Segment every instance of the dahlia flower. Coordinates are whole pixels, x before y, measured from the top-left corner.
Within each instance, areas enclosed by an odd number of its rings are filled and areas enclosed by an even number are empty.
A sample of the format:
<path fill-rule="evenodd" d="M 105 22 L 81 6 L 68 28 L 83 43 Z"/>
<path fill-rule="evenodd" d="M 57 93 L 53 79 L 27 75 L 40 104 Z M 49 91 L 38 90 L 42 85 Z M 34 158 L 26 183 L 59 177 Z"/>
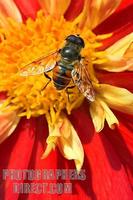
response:
<path fill-rule="evenodd" d="M 42 193 L 38 194 L 32 193 L 26 194 L 16 193 L 12 191 L 14 181 L 9 178 L 1 181 L 0 192 L 1 198 L 6 200 L 13 199 L 51 199 L 52 197 L 56 199 L 75 199 L 122 200 L 128 200 L 132 199 L 132 181 L 133 165 L 132 154 L 133 150 L 132 139 L 133 128 L 132 124 L 133 106 L 133 85 L 132 81 L 133 59 L 133 19 L 132 10 L 133 6 L 132 1 L 128 0 L 83 0 L 61 0 L 33 0 L 26 1 L 24 0 L 0 0 L 0 94 L 1 98 L 0 107 L 0 149 L 1 177 L 3 169 L 68 169 L 76 169 L 78 174 L 80 174 L 80 170 L 85 169 L 85 180 L 51 180 L 55 183 L 60 181 L 63 183 L 67 182 L 72 183 L 72 194 L 54 194 Z M 66 36 L 79 34 L 85 42 L 85 46 L 81 53 L 84 59 L 82 63 L 86 66 L 95 94 L 95 100 L 89 103 L 83 95 L 76 87 L 70 89 L 69 99 L 67 90 L 58 90 L 54 87 L 53 80 L 48 84 L 48 79 L 42 74 L 35 76 L 22 77 L 19 72 L 31 62 L 41 57 L 49 54 L 61 48 L 64 45 Z M 49 63 L 56 62 L 56 57 L 52 55 L 42 62 L 44 67 Z M 41 184 L 48 180 L 38 180 Z M 20 180 L 19 183 L 27 182 L 25 180 Z M 36 183 L 36 180 L 31 180 L 30 183 Z M 52 71 L 48 73 L 52 79 Z M 69 86 L 73 86 L 72 81 Z"/>

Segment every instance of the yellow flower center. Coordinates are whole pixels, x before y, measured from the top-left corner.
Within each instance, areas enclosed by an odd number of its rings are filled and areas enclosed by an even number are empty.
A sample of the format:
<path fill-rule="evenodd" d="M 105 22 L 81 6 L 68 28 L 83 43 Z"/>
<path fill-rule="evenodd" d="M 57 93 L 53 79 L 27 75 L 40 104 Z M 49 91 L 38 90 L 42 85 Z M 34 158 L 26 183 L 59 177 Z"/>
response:
<path fill-rule="evenodd" d="M 26 24 L 22 24 L 9 20 L 10 24 L 10 28 L 7 30 L 0 29 L 0 37 L 2 41 L 0 44 L 0 50 L 1 54 L 0 59 L 0 92 L 7 91 L 7 98 L 4 104 L 6 106 L 10 105 L 9 108 L 11 110 L 17 110 L 19 116 L 27 116 L 28 119 L 32 116 L 37 116 L 45 114 L 47 118 L 50 122 L 54 124 L 59 115 L 62 110 L 66 109 L 68 114 L 70 114 L 72 109 L 76 108 L 82 104 L 84 97 L 79 91 L 77 87 L 70 89 L 69 94 L 67 90 L 63 90 L 59 91 L 55 88 L 52 81 L 45 87 L 48 81 L 48 80 L 43 74 L 35 76 L 21 77 L 18 72 L 22 67 L 38 58 L 43 55 L 47 55 L 52 51 L 60 49 L 63 45 L 66 37 L 71 34 L 79 34 L 84 39 L 85 43 L 85 47 L 81 53 L 85 60 L 92 83 L 93 84 L 97 83 L 98 81 L 94 74 L 93 64 L 100 64 L 105 62 L 106 60 L 104 51 L 98 51 L 97 49 L 102 46 L 102 40 L 110 36 L 108 35 L 96 35 L 90 30 L 86 27 L 81 29 L 76 25 L 80 22 L 76 19 L 71 22 L 65 20 L 62 16 L 59 21 L 55 19 L 50 16 L 46 17 L 41 10 L 35 21 L 28 19 Z M 48 74 L 52 79 L 52 71 Z M 74 84 L 71 81 L 69 85 L 70 86 Z M 48 119 L 49 117 L 52 119 Z"/>

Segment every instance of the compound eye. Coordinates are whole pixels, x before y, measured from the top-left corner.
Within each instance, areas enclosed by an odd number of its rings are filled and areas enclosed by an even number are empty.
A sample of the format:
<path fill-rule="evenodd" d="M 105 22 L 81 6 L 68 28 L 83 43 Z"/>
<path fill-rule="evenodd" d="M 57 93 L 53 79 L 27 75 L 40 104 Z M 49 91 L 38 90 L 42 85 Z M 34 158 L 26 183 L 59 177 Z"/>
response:
<path fill-rule="evenodd" d="M 66 39 L 66 41 L 67 41 L 80 46 L 84 48 L 85 44 L 83 39 L 81 37 L 73 35 L 69 35 Z"/>
<path fill-rule="evenodd" d="M 84 41 L 81 37 L 77 37 L 77 44 L 84 48 L 85 45 Z"/>
<path fill-rule="evenodd" d="M 74 43 L 76 42 L 77 37 L 74 35 L 70 35 L 66 38 L 66 42 L 67 41 Z"/>

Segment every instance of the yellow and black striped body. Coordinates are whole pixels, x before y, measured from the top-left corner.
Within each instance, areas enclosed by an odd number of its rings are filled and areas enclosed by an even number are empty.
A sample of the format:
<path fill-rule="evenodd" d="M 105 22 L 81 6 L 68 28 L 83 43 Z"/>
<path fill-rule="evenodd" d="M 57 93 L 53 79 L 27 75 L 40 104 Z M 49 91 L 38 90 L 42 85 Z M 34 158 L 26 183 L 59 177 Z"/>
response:
<path fill-rule="evenodd" d="M 67 87 L 67 86 L 70 82 L 72 78 L 71 74 L 71 70 L 72 71 L 74 66 L 71 64 L 66 64 L 61 61 L 60 61 L 58 62 L 57 63 L 57 64 L 53 71 L 53 81 L 55 86 L 57 90 L 61 90 Z"/>

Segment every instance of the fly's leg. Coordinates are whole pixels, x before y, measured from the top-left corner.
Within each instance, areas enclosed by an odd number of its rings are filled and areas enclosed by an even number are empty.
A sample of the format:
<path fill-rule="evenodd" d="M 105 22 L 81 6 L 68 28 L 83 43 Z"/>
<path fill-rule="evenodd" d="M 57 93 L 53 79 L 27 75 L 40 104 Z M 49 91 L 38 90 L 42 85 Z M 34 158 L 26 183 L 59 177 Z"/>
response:
<path fill-rule="evenodd" d="M 68 101 L 70 102 L 70 97 L 69 96 L 71 93 L 70 94 L 69 89 L 72 89 L 76 87 L 75 85 L 71 86 L 70 86 L 65 89 L 68 96 Z"/>
<path fill-rule="evenodd" d="M 51 77 L 49 77 L 44 71 L 44 76 L 48 79 L 49 79 L 47 83 L 46 84 L 43 89 L 45 89 L 47 86 L 51 81 L 52 80 Z"/>

